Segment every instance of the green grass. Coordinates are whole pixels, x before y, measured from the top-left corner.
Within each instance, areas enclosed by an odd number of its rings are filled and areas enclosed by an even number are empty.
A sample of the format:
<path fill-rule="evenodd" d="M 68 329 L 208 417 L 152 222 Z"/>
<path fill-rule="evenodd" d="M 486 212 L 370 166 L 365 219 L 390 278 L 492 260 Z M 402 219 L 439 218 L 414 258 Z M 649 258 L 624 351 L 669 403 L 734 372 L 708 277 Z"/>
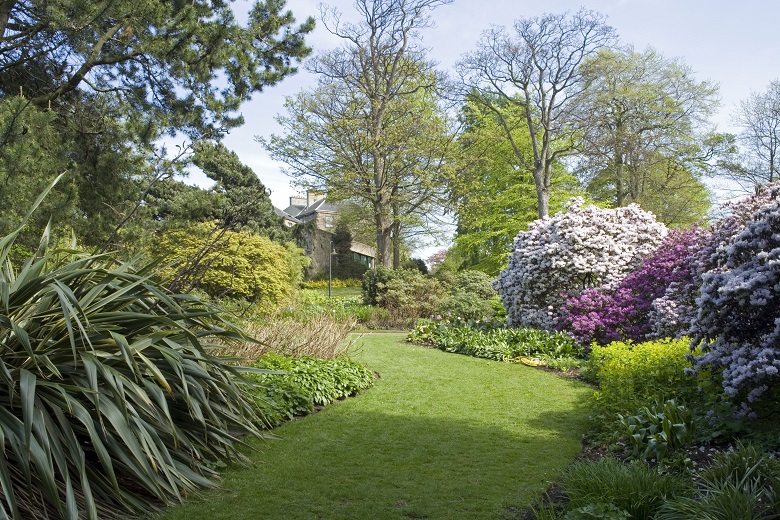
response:
<path fill-rule="evenodd" d="M 349 297 L 362 296 L 362 288 L 358 286 L 356 287 L 339 287 L 341 288 L 332 287 L 331 292 L 333 297 Z M 319 289 L 323 294 L 328 295 L 328 290 L 326 286 L 324 289 Z"/>
<path fill-rule="evenodd" d="M 368 335 L 353 357 L 381 375 L 374 388 L 357 397 L 331 405 L 322 412 L 277 428 L 279 440 L 266 442 L 253 457 L 257 464 L 253 468 L 228 470 L 222 483 L 226 491 L 206 493 L 202 500 L 169 510 L 163 520 L 238 519 L 499 519 L 511 517 L 508 507 L 529 505 L 559 476 L 578 450 L 587 412 L 586 397 L 592 392 L 584 385 L 524 366 L 467 357 L 400 343 L 403 335 Z"/>

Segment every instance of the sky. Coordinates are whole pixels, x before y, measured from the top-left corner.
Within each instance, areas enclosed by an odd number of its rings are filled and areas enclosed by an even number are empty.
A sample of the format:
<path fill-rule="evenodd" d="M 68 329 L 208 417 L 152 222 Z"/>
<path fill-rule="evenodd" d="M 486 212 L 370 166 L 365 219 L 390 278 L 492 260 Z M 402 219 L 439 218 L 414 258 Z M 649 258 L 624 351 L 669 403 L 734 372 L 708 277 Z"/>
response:
<path fill-rule="evenodd" d="M 719 131 L 737 132 L 731 123 L 731 117 L 739 103 L 753 92 L 763 92 L 771 81 L 780 78 L 780 40 L 777 33 L 780 16 L 780 3 L 775 0 L 563 0 L 532 1 L 522 0 L 455 0 L 452 4 L 439 7 L 430 14 L 436 26 L 421 30 L 422 42 L 440 70 L 453 74 L 455 64 L 463 54 L 474 50 L 482 32 L 494 25 L 511 27 L 515 19 L 576 10 L 583 7 L 606 15 L 608 24 L 615 28 L 622 44 L 631 44 L 638 50 L 653 47 L 667 57 L 679 58 L 690 67 L 698 80 L 708 80 L 720 85 L 721 108 L 713 120 Z M 274 116 L 285 113 L 284 98 L 316 85 L 316 78 L 301 67 L 299 73 L 258 94 L 241 109 L 247 123 L 226 137 L 224 143 L 247 165 L 253 169 L 260 179 L 271 191 L 271 201 L 278 207 L 285 208 L 295 191 L 281 170 L 285 166 L 271 159 L 254 137 L 281 133 Z M 328 33 L 318 19 L 320 2 L 313 0 L 288 0 L 287 7 L 301 23 L 308 15 L 317 18 L 317 27 L 306 39 L 315 52 L 333 49 L 341 42 Z M 355 12 L 352 0 L 331 0 L 322 3 L 337 8 L 348 20 Z M 249 10 L 250 0 L 236 0 L 235 11 Z"/>

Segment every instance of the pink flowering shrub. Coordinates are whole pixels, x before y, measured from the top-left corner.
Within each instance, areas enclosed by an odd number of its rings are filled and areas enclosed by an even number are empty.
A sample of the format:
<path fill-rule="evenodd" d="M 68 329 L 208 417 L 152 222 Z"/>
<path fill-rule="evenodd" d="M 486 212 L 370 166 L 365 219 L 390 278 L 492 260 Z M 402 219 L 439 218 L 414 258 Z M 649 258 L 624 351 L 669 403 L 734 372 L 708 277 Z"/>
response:
<path fill-rule="evenodd" d="M 604 209 L 591 205 L 585 206 L 581 198 L 575 198 L 568 203 L 565 212 L 531 223 L 527 231 L 518 234 L 506 269 L 501 272 L 495 286 L 507 311 L 508 323 L 513 326 L 554 329 L 558 319 L 558 313 L 565 300 L 565 295 L 600 286 L 615 288 L 624 277 L 638 267 L 644 258 L 655 251 L 667 233 L 666 227 L 657 221 L 652 213 L 644 211 L 634 204 L 616 209 Z"/>
<path fill-rule="evenodd" d="M 655 301 L 664 295 L 671 284 L 688 283 L 692 276 L 690 245 L 699 242 L 706 232 L 697 226 L 684 230 L 671 231 L 655 252 L 645 259 L 639 269 L 630 273 L 614 287 L 605 286 L 576 293 L 567 298 L 560 312 L 559 326 L 570 330 L 576 339 L 584 343 L 596 342 L 603 345 L 613 341 L 644 341 L 652 330 L 652 317 Z"/>
<path fill-rule="evenodd" d="M 763 205 L 746 220 L 744 226 L 732 239 L 719 242 L 709 257 L 711 268 L 703 274 L 697 302 L 698 312 L 693 326 L 694 338 L 693 345 L 699 345 L 705 354 L 695 359 L 695 368 L 708 367 L 722 371 L 724 390 L 737 402 L 741 404 L 745 412 L 768 392 L 780 388 L 780 202 L 777 198 L 779 189 L 776 185 L 769 193 L 770 201 Z"/>

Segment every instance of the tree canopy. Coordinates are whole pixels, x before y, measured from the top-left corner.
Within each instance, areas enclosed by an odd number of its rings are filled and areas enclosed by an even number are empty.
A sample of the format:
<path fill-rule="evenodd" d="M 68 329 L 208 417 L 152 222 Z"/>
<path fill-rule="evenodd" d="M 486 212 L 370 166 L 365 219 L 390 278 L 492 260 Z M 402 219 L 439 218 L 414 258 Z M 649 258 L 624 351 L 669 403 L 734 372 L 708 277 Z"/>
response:
<path fill-rule="evenodd" d="M 628 48 L 604 48 L 580 66 L 587 86 L 582 95 L 582 117 L 578 125 L 581 129 L 579 172 L 595 198 L 620 206 L 636 202 L 668 224 L 687 224 L 704 218 L 709 205 L 706 190 L 700 180 L 706 155 L 703 127 L 718 104 L 717 86 L 707 81 L 696 81 L 689 67 L 677 59 L 669 59 L 652 49 L 641 52 Z"/>
<path fill-rule="evenodd" d="M 575 13 L 547 14 L 540 17 L 521 18 L 514 23 L 514 34 L 503 27 L 495 27 L 483 33 L 476 51 L 466 54 L 457 66 L 466 95 L 494 109 L 499 116 L 508 112 L 499 110 L 499 106 L 509 106 L 524 119 L 532 153 L 529 158 L 516 144 L 509 126 L 505 124 L 507 138 L 512 145 L 517 157 L 532 173 L 537 193 L 537 209 L 539 218 L 548 216 L 553 167 L 556 162 L 575 151 L 577 140 L 576 111 L 580 108 L 579 100 L 587 85 L 583 80 L 580 65 L 600 49 L 616 42 L 616 31 L 606 24 L 604 16 L 583 8 Z M 501 100 L 502 105 L 496 106 L 496 100 Z"/>
<path fill-rule="evenodd" d="M 437 105 L 436 87 L 440 80 L 418 43 L 416 31 L 429 23 L 429 10 L 450 2 L 446 0 L 357 0 L 356 5 L 361 21 L 356 24 L 342 24 L 337 12 L 323 12 L 326 27 L 344 42 L 341 47 L 319 54 L 309 67 L 318 75 L 317 87 L 287 98 L 287 114 L 277 118 L 286 133 L 263 142 L 273 157 L 288 164 L 286 172 L 306 188 L 326 191 L 331 200 L 351 200 L 371 210 L 376 236 L 378 264 L 399 266 L 402 228 L 427 214 L 436 196 L 451 139 L 444 112 Z"/>

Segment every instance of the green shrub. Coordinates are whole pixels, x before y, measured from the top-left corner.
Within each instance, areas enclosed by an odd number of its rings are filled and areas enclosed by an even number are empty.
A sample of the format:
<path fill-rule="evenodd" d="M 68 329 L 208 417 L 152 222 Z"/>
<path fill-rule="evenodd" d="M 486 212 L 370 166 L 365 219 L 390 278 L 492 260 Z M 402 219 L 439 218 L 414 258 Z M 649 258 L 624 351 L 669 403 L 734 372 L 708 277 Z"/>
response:
<path fill-rule="evenodd" d="M 563 480 L 564 491 L 568 498 L 570 510 L 576 510 L 593 504 L 614 506 L 619 511 L 626 511 L 633 520 L 651 520 L 665 502 L 679 496 L 685 496 L 691 492 L 688 479 L 684 476 L 659 472 L 639 462 L 624 464 L 610 457 L 605 457 L 596 462 L 574 462 L 565 474 Z"/>
<path fill-rule="evenodd" d="M 429 344 L 445 351 L 504 361 L 526 356 L 531 357 L 541 357 L 548 360 L 568 360 L 561 364 L 579 365 L 576 359 L 583 354 L 582 348 L 569 336 L 561 332 L 551 332 L 533 329 L 515 329 L 507 328 L 490 321 L 470 322 L 455 322 L 421 319 L 415 328 L 406 338 L 411 342 Z"/>
<path fill-rule="evenodd" d="M 378 305 L 387 309 L 391 316 L 398 320 L 409 319 L 413 324 L 416 319 L 432 315 L 438 307 L 443 296 L 443 289 L 437 280 L 423 275 L 415 271 L 410 271 L 411 274 L 393 278 L 386 282 L 381 293 L 377 297 Z"/>
<path fill-rule="evenodd" d="M 256 395 L 260 408 L 268 412 L 270 426 L 274 426 L 297 415 L 305 415 L 313 411 L 315 406 L 324 406 L 334 401 L 348 397 L 373 385 L 373 374 L 365 367 L 342 357 L 326 360 L 309 357 L 292 357 L 270 352 L 261 357 L 253 366 L 257 368 L 280 372 L 255 374 L 248 376 L 258 384 Z"/>
<path fill-rule="evenodd" d="M 404 269 L 395 270 L 384 266 L 378 266 L 374 269 L 367 271 L 363 277 L 362 284 L 364 303 L 368 305 L 382 305 L 382 301 L 387 289 L 387 285 L 391 280 L 402 279 L 410 279 L 422 276 L 420 272 L 416 270 Z"/>
<path fill-rule="evenodd" d="M 643 407 L 634 415 L 626 416 L 618 415 L 634 454 L 644 460 L 654 459 L 663 464 L 670 463 L 674 466 L 685 462 L 685 454 L 674 460 L 673 456 L 676 451 L 689 446 L 693 440 L 694 428 L 692 411 L 672 400 L 664 402 L 655 401 L 649 406 Z"/>
<path fill-rule="evenodd" d="M 71 251 L 49 251 L 45 238 L 37 252 L 17 270 L 5 261 L 17 233 L 0 239 L 0 282 L 3 302 L 0 314 L 0 440 L 5 449 L 0 466 L 0 518 L 96 518 L 148 512 L 158 504 L 170 504 L 203 487 L 214 487 L 212 463 L 222 459 L 239 459 L 237 435 L 258 434 L 261 420 L 232 361 L 212 356 L 216 341 L 232 342 L 243 336 L 193 295 L 171 295 L 151 281 L 152 270 L 114 261 L 108 256 L 92 256 Z"/>
<path fill-rule="evenodd" d="M 686 356 L 689 352 L 690 341 L 686 338 L 680 339 L 665 339 L 636 344 L 628 342 L 616 342 L 603 346 L 594 345 L 590 354 L 588 371 L 599 385 L 600 390 L 595 395 L 597 405 L 601 410 L 626 414 L 631 413 L 647 403 L 657 400 L 662 401 L 676 399 L 685 404 L 701 397 L 699 388 L 712 388 L 704 376 L 694 377 L 687 375 L 685 369 L 692 367 Z"/>
<path fill-rule="evenodd" d="M 293 280 L 293 265 L 303 265 L 292 261 L 292 255 L 299 254 L 300 250 L 289 249 L 265 237 L 247 232 L 237 232 L 215 229 L 211 224 L 200 224 L 185 230 L 175 230 L 164 233 L 155 242 L 154 251 L 164 264 L 173 264 L 162 272 L 166 283 L 177 291 L 188 292 L 194 288 L 200 288 L 213 298 L 229 297 L 240 298 L 260 303 L 270 308 L 275 306 L 291 293 L 294 283 L 299 283 L 298 279 Z"/>
<path fill-rule="evenodd" d="M 467 320 L 477 320 L 492 316 L 494 312 L 495 304 L 498 300 L 498 295 L 492 287 L 493 278 L 483 272 L 470 270 L 459 273 L 453 285 L 448 288 L 448 294 L 442 302 L 438 310 L 438 314 L 452 318 Z"/>

